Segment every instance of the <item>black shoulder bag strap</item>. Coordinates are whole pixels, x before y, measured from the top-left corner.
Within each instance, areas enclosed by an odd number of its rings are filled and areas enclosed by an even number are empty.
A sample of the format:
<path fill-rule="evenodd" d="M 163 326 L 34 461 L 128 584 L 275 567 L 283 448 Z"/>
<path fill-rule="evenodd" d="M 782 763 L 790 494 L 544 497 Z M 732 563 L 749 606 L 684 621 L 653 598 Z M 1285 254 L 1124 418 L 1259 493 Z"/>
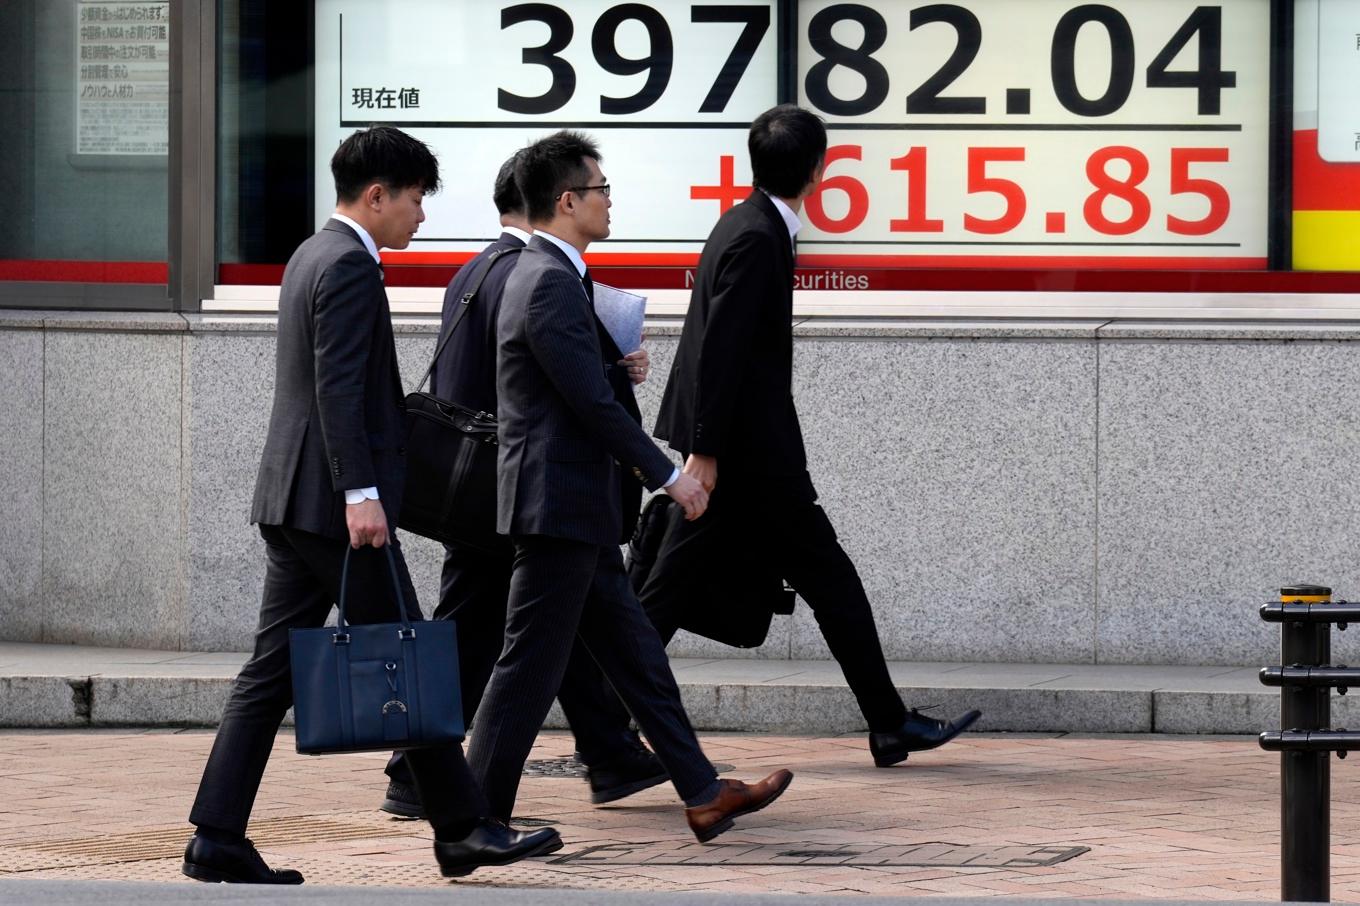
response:
<path fill-rule="evenodd" d="M 524 251 L 522 247 L 501 249 L 491 255 L 474 278 L 470 289 L 461 296 L 458 309 L 451 320 L 447 331 L 440 340 L 430 363 L 415 392 L 422 392 L 434 369 L 438 359 L 454 332 L 468 312 L 470 305 L 479 293 L 482 285 L 491 269 L 502 256 Z"/>

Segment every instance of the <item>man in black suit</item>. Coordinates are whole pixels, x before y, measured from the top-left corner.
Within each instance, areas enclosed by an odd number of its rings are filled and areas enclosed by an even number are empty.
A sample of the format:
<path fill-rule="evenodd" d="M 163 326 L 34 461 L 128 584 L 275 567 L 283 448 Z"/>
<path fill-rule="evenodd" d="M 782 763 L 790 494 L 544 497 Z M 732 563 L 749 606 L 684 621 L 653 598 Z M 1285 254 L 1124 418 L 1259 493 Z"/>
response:
<path fill-rule="evenodd" d="M 821 506 L 817 505 L 792 392 L 792 299 L 794 268 L 793 238 L 800 226 L 798 210 L 820 181 L 827 144 L 825 125 L 814 114 L 790 104 L 772 108 L 754 121 L 748 139 L 755 191 L 721 217 L 704 246 L 680 341 L 661 405 L 655 434 L 686 458 L 684 469 L 713 494 L 709 517 L 668 532 L 640 598 L 664 640 L 672 638 L 688 601 L 675 577 L 704 566 L 686 554 L 705 545 L 685 543 L 705 531 L 705 523 L 719 520 L 755 561 L 771 565 L 807 602 L 867 721 L 874 764 L 883 768 L 907 759 L 909 753 L 941 746 L 976 721 L 981 713 L 972 710 L 947 723 L 906 709 L 888 674 L 869 602 L 859 577 Z"/>
<path fill-rule="evenodd" d="M 208 882 L 300 884 L 303 876 L 293 870 L 270 870 L 244 833 L 278 727 L 292 701 L 288 630 L 323 625 L 337 596 L 341 567 L 349 555 L 349 618 L 356 623 L 393 621 L 397 604 L 381 546 L 391 543 L 411 620 L 421 619 L 414 591 L 392 527 L 399 511 L 404 477 L 402 390 L 378 247 L 405 248 L 423 220 L 422 198 L 439 187 L 437 162 L 424 144 L 389 126 L 354 133 L 339 146 L 331 162 L 338 198 L 335 215 L 291 256 L 280 290 L 275 397 L 251 511 L 266 544 L 266 575 L 254 653 L 235 680 L 189 819 L 198 829 L 186 848 L 183 873 Z M 458 746 L 410 750 L 408 759 L 435 833 L 435 855 L 445 876 L 461 876 L 483 865 L 505 864 L 561 848 L 557 833 L 517 833 L 493 818 Z"/>
<path fill-rule="evenodd" d="M 503 230 L 499 238 L 461 268 L 445 291 L 442 321 L 444 334 L 462 306 L 462 299 L 487 266 L 480 289 L 437 360 L 430 392 L 475 409 L 497 412 L 495 378 L 496 322 L 507 277 L 532 234 L 523 199 L 514 180 L 514 155 L 503 164 L 494 183 L 493 196 Z M 586 766 L 593 804 L 615 801 L 667 780 L 665 769 L 630 728 L 630 716 L 580 643 L 574 644 L 558 697 L 576 739 L 577 755 Z M 457 620 L 459 665 L 464 713 L 472 720 L 504 640 L 506 607 L 515 548 L 509 538 L 496 536 L 501 543 L 495 554 L 458 544 L 445 544 L 440 600 L 433 617 Z M 423 816 L 403 753 L 396 753 L 385 770 L 391 779 L 381 809 L 404 818 Z M 640 384 L 647 372 L 648 355 L 637 349 L 615 362 L 617 372 Z"/>
<path fill-rule="evenodd" d="M 521 150 L 515 173 L 535 232 L 506 284 L 498 320 L 497 398 L 499 409 L 498 531 L 511 537 L 516 548 L 503 647 L 483 699 L 468 759 L 497 816 L 510 815 L 524 764 L 566 668 L 574 637 L 578 636 L 642 727 L 685 805 L 689 827 L 702 842 L 730 829 L 734 818 L 767 806 L 788 786 L 793 774 L 781 770 L 754 784 L 719 779 L 695 738 L 661 643 L 628 586 L 619 547 L 624 527 L 624 470 L 631 470 L 630 487 L 664 488 L 693 519 L 703 513 L 708 495 L 696 481 L 680 473 L 639 426 L 629 380 L 610 378 L 621 355 L 593 311 L 593 286 L 582 256 L 589 243 L 608 237 L 610 199 L 595 143 L 576 133 L 561 131 Z"/>

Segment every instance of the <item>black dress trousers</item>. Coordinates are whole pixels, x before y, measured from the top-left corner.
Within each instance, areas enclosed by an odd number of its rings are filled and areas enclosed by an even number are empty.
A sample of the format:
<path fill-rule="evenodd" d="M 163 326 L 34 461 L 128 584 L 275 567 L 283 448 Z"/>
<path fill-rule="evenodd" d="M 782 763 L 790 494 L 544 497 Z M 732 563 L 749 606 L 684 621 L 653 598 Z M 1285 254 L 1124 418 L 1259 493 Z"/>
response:
<path fill-rule="evenodd" d="M 190 817 L 193 824 L 244 835 L 276 733 L 292 700 L 288 630 L 324 626 L 334 601 L 338 599 L 341 570 L 348 542 L 285 527 L 260 525 L 267 549 L 265 582 L 254 651 L 236 679 L 205 769 Z M 461 746 L 451 746 L 408 750 L 408 762 L 433 827 L 464 824 L 487 814 L 486 802 L 465 761 Z M 354 624 L 397 620 L 396 600 L 384 552 L 366 546 L 351 553 L 346 618 Z M 410 620 L 422 619 L 415 592 L 397 540 L 391 542 Z"/>

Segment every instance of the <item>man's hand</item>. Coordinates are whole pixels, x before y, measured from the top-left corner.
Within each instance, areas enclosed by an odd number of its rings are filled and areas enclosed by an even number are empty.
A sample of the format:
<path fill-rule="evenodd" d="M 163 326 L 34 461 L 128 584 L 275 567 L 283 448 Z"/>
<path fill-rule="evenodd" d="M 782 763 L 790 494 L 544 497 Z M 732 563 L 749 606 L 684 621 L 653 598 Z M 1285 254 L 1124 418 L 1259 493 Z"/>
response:
<path fill-rule="evenodd" d="M 691 521 L 699 518 L 707 508 L 709 494 L 697 480 L 682 472 L 670 486 L 664 488 L 665 492 L 681 505 L 685 513 L 686 520 Z"/>
<path fill-rule="evenodd" d="M 687 458 L 682 471 L 696 479 L 707 492 L 711 493 L 716 486 L 717 474 L 717 468 L 716 457 L 691 453 Z"/>
<path fill-rule="evenodd" d="M 644 349 L 641 348 L 625 356 L 617 364 L 627 368 L 630 380 L 635 384 L 640 384 L 647 379 L 650 366 L 649 353 Z"/>
<path fill-rule="evenodd" d="M 377 500 L 366 499 L 362 503 L 346 505 L 346 520 L 352 548 L 356 549 L 369 544 L 376 548 L 380 548 L 388 542 L 388 529 L 387 520 L 381 502 Z"/>

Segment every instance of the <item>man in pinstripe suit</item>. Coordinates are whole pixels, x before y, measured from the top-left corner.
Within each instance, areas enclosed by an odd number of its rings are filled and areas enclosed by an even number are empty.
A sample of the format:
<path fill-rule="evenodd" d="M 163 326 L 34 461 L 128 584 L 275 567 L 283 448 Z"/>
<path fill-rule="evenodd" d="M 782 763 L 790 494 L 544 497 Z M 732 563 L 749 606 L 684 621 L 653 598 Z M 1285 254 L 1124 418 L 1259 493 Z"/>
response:
<path fill-rule="evenodd" d="M 500 448 L 498 530 L 514 541 L 515 553 L 504 644 L 480 707 L 468 759 L 497 817 L 510 817 L 522 768 L 560 684 L 575 634 L 597 661 L 656 750 L 686 808 L 689 827 L 704 842 L 730 828 L 735 817 L 761 809 L 783 793 L 793 775 L 783 769 L 754 784 L 719 779 L 695 738 L 659 637 L 631 591 L 619 548 L 623 530 L 621 469 L 626 469 L 649 489 L 664 488 L 693 520 L 707 507 L 707 494 L 696 481 L 679 472 L 647 435 L 624 403 L 632 391 L 626 375 L 611 376 L 619 355 L 593 311 L 593 285 L 582 256 L 590 242 L 608 237 L 610 199 L 594 141 L 564 130 L 521 151 L 515 173 L 535 232 L 505 285 L 498 322 L 497 387 Z"/>
<path fill-rule="evenodd" d="M 476 299 L 466 308 L 464 322 L 451 335 L 434 369 L 431 393 L 494 414 L 499 408 L 496 393 L 496 321 L 508 276 L 531 235 L 523 198 L 514 179 L 515 155 L 504 162 L 495 180 L 493 196 L 503 231 L 498 239 L 461 268 L 445 292 L 443 322 L 446 333 L 486 262 L 494 257 Z M 558 698 L 576 741 L 578 759 L 585 764 L 592 804 L 611 802 L 667 781 L 665 769 L 630 726 L 630 716 L 589 655 L 579 645 L 573 647 Z M 500 651 L 515 547 L 508 537 L 497 535 L 494 553 L 458 544 L 446 544 L 439 600 L 433 618 L 457 620 L 460 679 L 464 714 L 473 720 Z M 423 809 L 404 753 L 397 752 L 385 769 L 391 779 L 381 809 L 402 817 L 422 817 Z M 641 349 L 625 357 L 620 352 L 610 376 L 626 373 L 635 385 L 645 379 L 649 358 Z M 625 502 L 625 527 L 635 523 L 640 500 Z M 636 498 L 642 485 L 628 474 Z"/>

